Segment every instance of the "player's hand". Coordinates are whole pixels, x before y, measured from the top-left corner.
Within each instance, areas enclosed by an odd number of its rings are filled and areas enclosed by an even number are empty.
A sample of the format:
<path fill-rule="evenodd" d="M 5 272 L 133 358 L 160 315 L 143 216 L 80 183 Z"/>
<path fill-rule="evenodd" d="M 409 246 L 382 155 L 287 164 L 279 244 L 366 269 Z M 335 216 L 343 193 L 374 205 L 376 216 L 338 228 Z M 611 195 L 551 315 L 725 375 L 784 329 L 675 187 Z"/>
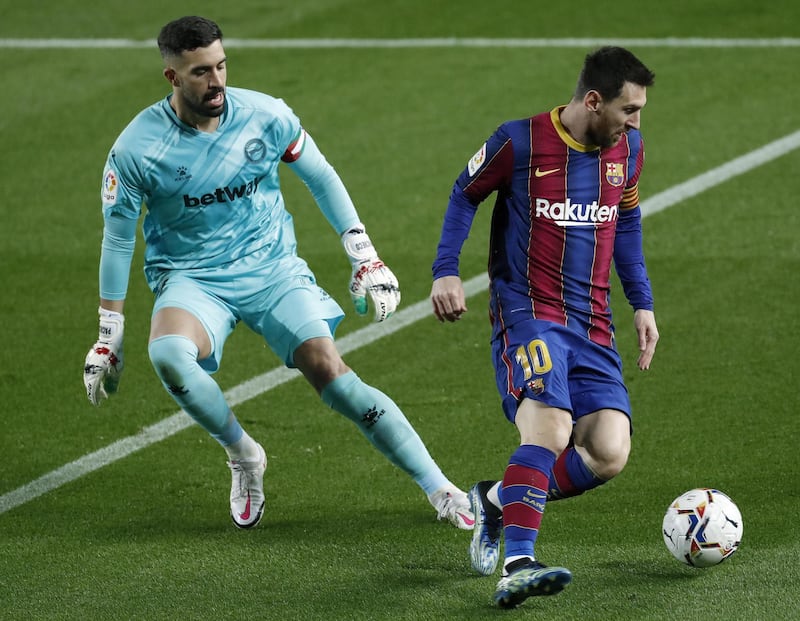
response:
<path fill-rule="evenodd" d="M 117 391 L 120 378 L 123 368 L 123 346 L 124 316 L 120 313 L 116 313 L 100 308 L 99 335 L 97 341 L 88 352 L 85 361 L 83 378 L 89 401 L 95 406 L 99 405 L 101 401 Z"/>
<path fill-rule="evenodd" d="M 634 317 L 634 325 L 638 336 L 639 354 L 637 365 L 640 370 L 648 370 L 654 355 L 659 335 L 653 311 L 643 309 L 635 310 Z"/>
<path fill-rule="evenodd" d="M 440 322 L 448 321 L 453 322 L 459 320 L 462 314 L 468 311 L 467 309 L 462 281 L 458 276 L 445 276 L 434 280 L 430 296 L 434 314 Z"/>
<path fill-rule="evenodd" d="M 369 305 L 372 304 L 375 322 L 382 322 L 394 313 L 400 302 L 401 296 L 397 279 L 393 273 L 379 258 L 362 224 L 361 223 L 342 234 L 342 242 L 352 266 L 352 272 L 349 289 L 356 311 L 360 315 L 367 314 Z"/>
<path fill-rule="evenodd" d="M 353 271 L 350 283 L 350 293 L 357 313 L 361 315 L 367 314 L 370 302 L 374 312 L 374 321 L 379 322 L 383 321 L 394 313 L 400 302 L 401 296 L 397 279 L 389 268 L 379 259 L 353 266 Z"/>

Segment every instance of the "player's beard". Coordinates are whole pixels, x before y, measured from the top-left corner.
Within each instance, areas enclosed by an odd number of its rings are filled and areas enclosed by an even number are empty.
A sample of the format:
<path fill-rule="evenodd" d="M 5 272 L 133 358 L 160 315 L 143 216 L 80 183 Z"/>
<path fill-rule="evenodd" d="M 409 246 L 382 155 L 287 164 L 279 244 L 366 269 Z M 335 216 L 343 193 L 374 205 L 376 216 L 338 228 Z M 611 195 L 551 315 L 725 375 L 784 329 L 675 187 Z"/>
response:
<path fill-rule="evenodd" d="M 608 132 L 607 130 L 602 132 L 594 131 L 588 132 L 591 143 L 596 145 L 602 149 L 607 149 L 614 146 L 621 140 L 625 130 L 622 130 L 618 132 Z"/>
<path fill-rule="evenodd" d="M 615 146 L 626 132 L 626 128 L 612 128 L 604 122 L 597 127 L 590 128 L 587 133 L 591 143 L 603 148 L 609 148 Z"/>
<path fill-rule="evenodd" d="M 183 102 L 192 113 L 199 116 L 210 118 L 218 117 L 224 112 L 225 96 L 225 90 L 223 86 L 212 90 L 204 94 L 201 98 L 193 97 L 184 93 L 182 95 Z M 217 106 L 212 106 L 208 103 L 219 93 L 223 93 L 223 98 L 221 104 Z"/>

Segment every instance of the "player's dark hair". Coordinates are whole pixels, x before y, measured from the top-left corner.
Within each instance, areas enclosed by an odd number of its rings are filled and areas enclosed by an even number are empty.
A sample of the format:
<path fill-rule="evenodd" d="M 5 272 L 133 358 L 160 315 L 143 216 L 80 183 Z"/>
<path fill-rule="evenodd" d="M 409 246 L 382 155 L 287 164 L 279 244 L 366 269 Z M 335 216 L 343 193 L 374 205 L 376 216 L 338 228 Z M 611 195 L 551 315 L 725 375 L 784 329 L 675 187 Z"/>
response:
<path fill-rule="evenodd" d="M 197 16 L 185 16 L 170 22 L 161 29 L 157 40 L 159 49 L 163 58 L 170 56 L 179 56 L 182 52 L 212 45 L 214 41 L 222 39 L 222 31 L 216 23 L 208 19 Z"/>
<path fill-rule="evenodd" d="M 587 55 L 579 77 L 575 93 L 575 99 L 581 99 L 590 90 L 597 91 L 604 100 L 613 100 L 621 94 L 624 83 L 629 82 L 645 87 L 654 85 L 655 75 L 633 54 L 625 48 L 613 46 L 605 46 Z"/>

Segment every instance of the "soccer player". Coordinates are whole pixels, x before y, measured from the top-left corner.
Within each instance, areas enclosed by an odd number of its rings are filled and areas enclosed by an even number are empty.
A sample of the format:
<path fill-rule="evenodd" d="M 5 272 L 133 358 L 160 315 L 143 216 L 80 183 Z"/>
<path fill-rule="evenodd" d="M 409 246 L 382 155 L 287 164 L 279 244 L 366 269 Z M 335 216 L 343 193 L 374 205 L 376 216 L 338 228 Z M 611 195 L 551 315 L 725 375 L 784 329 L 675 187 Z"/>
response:
<path fill-rule="evenodd" d="M 500 534 L 505 538 L 505 562 L 494 598 L 499 607 L 515 607 L 531 596 L 558 593 L 572 580 L 567 568 L 543 566 L 536 558 L 534 548 L 547 499 L 571 497 L 607 482 L 624 468 L 630 450 L 631 408 L 615 343 L 609 300 L 612 259 L 630 305 L 639 345 L 638 368 L 649 369 L 658 338 L 651 288 L 643 257 L 641 219 L 637 186 L 645 157 L 639 128 L 641 112 L 646 102 L 646 88 L 654 83 L 654 74 L 625 48 L 605 47 L 587 55 L 573 96 L 568 104 L 529 118 L 504 123 L 481 147 L 455 182 L 446 212 L 433 272 L 431 299 L 434 313 L 440 321 L 456 322 L 467 309 L 459 271 L 459 257 L 479 204 L 497 191 L 491 226 L 489 264 L 493 362 L 505 417 L 519 429 L 520 445 L 514 450 L 501 481 L 481 481 L 469 491 L 476 522 L 470 546 L 472 566 L 486 576 L 496 569 Z"/>
<path fill-rule="evenodd" d="M 227 337 L 240 321 L 259 334 L 287 366 L 298 368 L 328 406 L 350 419 L 384 456 L 414 479 L 439 515 L 460 529 L 471 530 L 474 521 L 467 496 L 446 478 L 399 407 L 385 394 L 362 381 L 343 361 L 334 343 L 334 332 L 344 313 L 337 303 L 318 286 L 307 263 L 297 256 L 292 216 L 286 211 L 279 184 L 279 163 L 283 163 L 304 181 L 324 216 L 339 236 L 352 266 L 350 292 L 358 314 L 366 314 L 371 303 L 376 321 L 384 321 L 395 311 L 401 297 L 394 273 L 379 259 L 343 183 L 285 102 L 258 92 L 226 86 L 227 61 L 218 24 L 201 17 L 183 17 L 165 25 L 157 40 L 172 93 L 139 113 L 117 138 L 106 161 L 101 192 L 104 227 L 99 273 L 99 337 L 85 359 L 84 382 L 90 402 L 96 405 L 116 390 L 123 367 L 123 314 L 138 219 L 144 203 L 145 276 L 155 295 L 148 352 L 155 371 L 177 404 L 225 448 L 232 475 L 230 514 L 236 527 L 251 528 L 261 520 L 265 501 L 263 482 L 267 459 L 263 447 L 242 428 L 210 374 L 218 369 Z"/>

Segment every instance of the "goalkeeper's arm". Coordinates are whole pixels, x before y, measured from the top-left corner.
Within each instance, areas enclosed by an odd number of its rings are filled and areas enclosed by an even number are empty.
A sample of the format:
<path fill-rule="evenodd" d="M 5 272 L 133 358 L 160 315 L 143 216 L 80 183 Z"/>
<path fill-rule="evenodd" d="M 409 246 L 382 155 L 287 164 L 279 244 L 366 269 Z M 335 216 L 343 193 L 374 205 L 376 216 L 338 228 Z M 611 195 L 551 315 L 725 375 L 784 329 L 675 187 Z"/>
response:
<path fill-rule="evenodd" d="M 391 270 L 381 261 L 359 217 L 350 197 L 340 177 L 327 161 L 311 138 L 303 129 L 299 134 L 282 158 L 307 186 L 324 216 L 340 236 L 352 268 L 349 290 L 357 312 L 362 315 L 368 313 L 368 294 L 373 307 L 375 321 L 384 321 L 395 311 L 400 301 L 400 292 L 398 282 Z"/>
<path fill-rule="evenodd" d="M 123 309 L 133 251 L 135 244 L 136 221 L 119 215 L 111 214 L 106 215 L 100 263 L 100 288 L 99 329 L 98 338 L 85 357 L 83 378 L 87 396 L 92 404 L 99 405 L 101 401 L 117 390 L 121 373 L 124 367 L 123 350 L 124 320 Z"/>
<path fill-rule="evenodd" d="M 282 159 L 303 182 L 307 186 L 320 210 L 338 235 L 359 223 L 359 217 L 351 198 L 338 174 L 326 159 L 310 136 L 301 128 L 300 133 L 287 150 Z"/>

